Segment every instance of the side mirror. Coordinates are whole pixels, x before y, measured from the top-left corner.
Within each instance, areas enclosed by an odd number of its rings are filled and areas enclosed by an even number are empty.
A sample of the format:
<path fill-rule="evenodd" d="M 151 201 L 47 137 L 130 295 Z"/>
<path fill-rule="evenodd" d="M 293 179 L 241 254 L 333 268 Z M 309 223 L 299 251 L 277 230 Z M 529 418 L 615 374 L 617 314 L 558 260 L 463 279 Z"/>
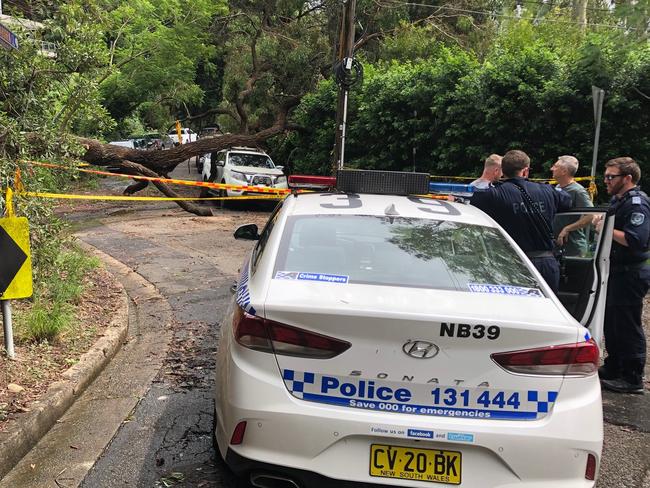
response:
<path fill-rule="evenodd" d="M 234 235 L 234 239 L 247 240 L 259 240 L 260 236 L 258 232 L 258 228 L 256 224 L 246 224 L 239 227 L 235 230 Z"/>
<path fill-rule="evenodd" d="M 217 160 L 216 165 L 216 166 L 223 167 L 225 165 L 225 161 L 223 160 Z"/>
<path fill-rule="evenodd" d="M 275 166 L 275 168 L 280 170 L 282 171 L 284 170 L 284 166 Z"/>

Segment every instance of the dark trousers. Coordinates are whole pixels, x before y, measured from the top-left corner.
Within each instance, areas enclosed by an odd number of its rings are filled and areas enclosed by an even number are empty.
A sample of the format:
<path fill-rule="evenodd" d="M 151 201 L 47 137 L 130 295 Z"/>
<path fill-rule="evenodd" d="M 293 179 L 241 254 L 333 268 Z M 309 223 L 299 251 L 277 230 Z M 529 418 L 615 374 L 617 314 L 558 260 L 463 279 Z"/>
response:
<path fill-rule="evenodd" d="M 559 286 L 560 276 L 560 268 L 559 263 L 555 257 L 551 256 L 547 257 L 538 257 L 530 258 L 531 261 L 543 277 L 554 293 L 557 294 Z"/>
<path fill-rule="evenodd" d="M 641 380 L 646 360 L 646 340 L 642 322 L 642 316 L 643 300 L 648 290 L 650 274 L 650 270 L 646 267 L 619 269 L 613 265 L 609 277 L 604 326 L 605 343 L 608 356 L 606 360 L 607 368 L 620 372 L 623 377 L 629 381 L 637 383 Z"/>

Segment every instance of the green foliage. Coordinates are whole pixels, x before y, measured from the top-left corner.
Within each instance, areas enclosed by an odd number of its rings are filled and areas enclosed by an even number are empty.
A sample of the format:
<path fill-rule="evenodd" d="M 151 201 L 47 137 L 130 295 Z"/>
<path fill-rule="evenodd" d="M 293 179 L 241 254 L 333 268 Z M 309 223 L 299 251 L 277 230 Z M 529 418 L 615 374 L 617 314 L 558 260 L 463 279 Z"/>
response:
<path fill-rule="evenodd" d="M 68 172 L 56 172 L 26 164 L 25 160 L 44 159 L 71 166 L 83 149 L 63 131 L 72 130 L 80 134 L 97 133 L 113 125 L 100 102 L 97 79 L 106 60 L 103 33 L 92 21 L 104 15 L 94 2 L 72 0 L 59 6 L 43 31 L 35 31 L 29 36 L 19 29 L 21 44 L 18 50 L 0 49 L 0 172 L 0 216 L 5 210 L 4 196 L 7 186 L 15 187 L 16 170 L 21 169 L 23 184 L 28 191 L 45 191 L 62 192 L 76 176 Z M 36 340 L 48 339 L 70 319 L 71 304 L 78 297 L 80 280 L 77 273 L 84 269 L 84 264 L 61 253 L 65 240 L 63 223 L 54 215 L 52 204 L 48 201 L 16 195 L 13 203 L 17 214 L 29 219 L 34 286 L 34 306 L 25 322 L 28 326 L 26 337 Z M 57 56 L 53 57 L 41 52 L 41 42 L 44 38 L 57 44 Z"/>
<path fill-rule="evenodd" d="M 74 320 L 74 305 L 78 304 L 83 292 L 83 280 L 86 273 L 100 264 L 96 258 L 86 256 L 82 251 L 69 245 L 64 249 L 60 249 L 51 259 L 51 265 L 39 274 L 35 287 L 34 304 L 26 313 L 17 315 L 17 338 L 22 341 L 31 342 L 54 341 Z"/>
<path fill-rule="evenodd" d="M 214 16 L 227 12 L 225 1 L 195 0 L 138 0 L 127 2 L 115 0 L 102 0 L 106 10 L 105 27 L 109 47 L 106 78 L 102 82 L 101 88 L 107 109 L 116 120 L 125 121 L 134 116 L 142 117 L 152 129 L 165 129 L 178 114 L 185 114 L 189 106 L 201 104 L 205 92 L 195 79 L 199 64 L 209 71 L 216 52 L 215 47 L 208 42 L 210 35 L 210 25 Z M 129 127 L 121 126 L 118 131 L 123 135 L 129 135 Z M 159 117 L 161 112 L 165 114 L 164 118 Z"/>
<path fill-rule="evenodd" d="M 54 342 L 57 336 L 69 326 L 74 316 L 73 309 L 69 304 L 57 302 L 47 305 L 40 301 L 36 301 L 28 312 L 24 318 L 26 324 L 23 329 L 18 321 L 17 335 L 17 339 L 21 341 L 32 342 Z"/>
<path fill-rule="evenodd" d="M 275 0 L 260 2 L 231 2 L 231 16 L 218 20 L 219 32 L 223 35 L 221 45 L 224 66 L 222 100 L 222 107 L 229 110 L 229 114 L 220 117 L 219 122 L 224 129 L 235 132 L 250 132 L 267 127 L 274 122 L 279 106 L 288 97 L 301 96 L 316 85 L 322 69 L 330 65 L 331 46 L 326 29 L 328 18 L 323 6 L 300 0 Z"/>
<path fill-rule="evenodd" d="M 366 64 L 364 84 L 351 90 L 345 165 L 355 167 L 426 171 L 432 174 L 477 175 L 484 158 L 491 153 L 502 153 L 513 148 L 521 148 L 531 156 L 533 173 L 546 177 L 551 164 L 560 154 L 575 154 L 582 163 L 579 175 L 590 174 L 594 132 L 592 84 L 606 90 L 599 154 L 599 171 L 607 159 L 628 154 L 641 163 L 645 181 L 650 181 L 650 143 L 647 130 L 650 125 L 650 46 L 646 43 L 635 43 L 616 31 L 583 33 L 566 25 L 546 24 L 539 27 L 520 21 L 503 27 L 500 36 L 482 56 L 465 50 L 440 46 L 431 50 L 432 57 L 399 55 L 401 62 Z M 334 136 L 333 118 L 337 88 L 330 82 L 320 84 L 317 91 L 305 97 L 294 118 L 305 129 L 276 143 L 275 151 L 292 161 L 296 172 L 329 173 Z M 385 45 L 396 53 L 408 52 L 391 41 Z"/>

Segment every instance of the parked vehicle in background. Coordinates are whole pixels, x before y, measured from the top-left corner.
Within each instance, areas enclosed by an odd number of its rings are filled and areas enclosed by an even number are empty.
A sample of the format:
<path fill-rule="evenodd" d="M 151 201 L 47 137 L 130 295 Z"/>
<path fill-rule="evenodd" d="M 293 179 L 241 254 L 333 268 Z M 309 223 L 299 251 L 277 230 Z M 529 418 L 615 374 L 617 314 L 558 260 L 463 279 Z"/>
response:
<path fill-rule="evenodd" d="M 202 129 L 199 133 L 199 138 L 210 137 L 218 136 L 223 135 L 223 134 L 219 126 L 214 126 L 216 127 L 206 127 Z"/>
<path fill-rule="evenodd" d="M 135 144 L 134 140 L 130 139 L 126 139 L 128 140 L 120 140 L 112 141 L 108 142 L 108 144 L 117 146 L 126 147 L 131 149 L 135 149 Z"/>
<path fill-rule="evenodd" d="M 282 166 L 275 166 L 270 156 L 260 149 L 247 147 L 233 147 L 210 154 L 210 162 L 202 165 L 202 181 L 251 186 L 261 186 L 284 189 L 288 189 L 287 179 L 282 170 Z M 239 196 L 246 195 L 247 191 L 237 190 L 219 190 L 203 189 L 201 196 L 208 196 L 215 193 L 219 196 Z"/>
<path fill-rule="evenodd" d="M 130 135 L 127 139 L 112 141 L 108 144 L 116 145 L 133 149 L 150 150 L 168 149 L 174 146 L 171 139 L 168 135 L 157 132 L 146 132 L 148 133 Z"/>
<path fill-rule="evenodd" d="M 198 136 L 194 131 L 188 128 L 181 128 L 181 143 L 185 144 L 189 142 L 193 142 L 197 140 Z M 176 129 L 172 129 L 168 134 L 174 145 L 178 145 L 178 135 Z"/>

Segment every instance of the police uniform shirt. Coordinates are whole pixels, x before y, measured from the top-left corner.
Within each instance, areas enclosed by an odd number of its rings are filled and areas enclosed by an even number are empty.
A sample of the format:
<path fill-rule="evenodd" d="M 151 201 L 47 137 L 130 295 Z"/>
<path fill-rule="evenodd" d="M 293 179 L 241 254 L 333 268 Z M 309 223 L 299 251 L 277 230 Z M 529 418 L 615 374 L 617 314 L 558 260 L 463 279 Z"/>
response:
<path fill-rule="evenodd" d="M 611 201 L 610 208 L 615 214 L 615 220 L 614 229 L 623 231 L 628 246 L 624 246 L 613 240 L 612 244 L 611 259 L 612 264 L 625 265 L 641 263 L 650 257 L 647 251 L 650 238 L 650 201 L 647 195 L 635 186 L 620 197 L 614 197 Z"/>
<path fill-rule="evenodd" d="M 475 191 L 471 199 L 471 204 L 481 209 L 496 221 L 514 239 L 524 252 L 545 251 L 552 251 L 554 243 L 549 236 L 543 235 L 542 231 L 533 219 L 539 219 L 534 215 L 528 215 L 528 208 L 519 189 L 511 180 L 515 180 L 522 185 L 530 196 L 535 206 L 551 227 L 556 212 L 571 210 L 571 198 L 565 191 L 558 191 L 549 185 L 531 182 L 521 177 L 515 177 L 488 189 Z"/>

